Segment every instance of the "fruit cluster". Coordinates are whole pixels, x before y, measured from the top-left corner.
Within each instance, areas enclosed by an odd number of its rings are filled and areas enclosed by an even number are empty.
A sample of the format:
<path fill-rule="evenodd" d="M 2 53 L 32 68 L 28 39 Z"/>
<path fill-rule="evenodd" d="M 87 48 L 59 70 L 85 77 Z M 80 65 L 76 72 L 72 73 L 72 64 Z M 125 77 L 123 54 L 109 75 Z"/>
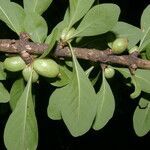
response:
<path fill-rule="evenodd" d="M 32 82 L 36 82 L 38 80 L 39 76 L 40 75 L 45 77 L 52 78 L 57 77 L 59 73 L 59 66 L 54 60 L 50 59 L 35 59 L 33 63 L 29 65 L 26 65 L 23 59 L 19 56 L 15 56 L 13 57 L 9 57 L 4 60 L 4 68 L 9 71 L 13 72 L 22 71 L 22 74 L 25 80 L 28 81 L 30 77 L 31 71 L 32 73 Z"/>

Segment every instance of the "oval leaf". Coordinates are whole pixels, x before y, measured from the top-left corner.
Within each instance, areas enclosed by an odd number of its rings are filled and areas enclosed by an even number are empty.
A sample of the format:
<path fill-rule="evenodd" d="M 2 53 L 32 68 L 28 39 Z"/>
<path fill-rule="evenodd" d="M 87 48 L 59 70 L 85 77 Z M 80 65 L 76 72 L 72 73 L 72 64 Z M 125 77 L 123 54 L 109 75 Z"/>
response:
<path fill-rule="evenodd" d="M 25 14 L 23 8 L 19 5 L 15 3 L 3 0 L 0 0 L 0 20 L 4 21 L 8 26 L 10 28 L 19 35 L 21 31 L 22 32 L 24 31 L 23 26 L 23 22 Z"/>
<path fill-rule="evenodd" d="M 98 130 L 104 127 L 112 117 L 114 113 L 115 107 L 115 103 L 113 94 L 109 85 L 107 82 L 107 81 L 104 76 L 103 74 L 103 81 L 99 92 L 97 94 L 98 102 L 97 106 L 98 104 L 96 116 L 93 126 L 93 129 Z"/>
<path fill-rule="evenodd" d="M 90 81 L 87 76 L 83 70 L 80 66 L 74 55 L 73 51 L 72 49 L 73 65 L 73 74 L 71 79 L 72 79 L 68 85 L 62 88 L 61 92 L 62 98 L 60 106 L 61 114 L 63 119 L 69 130 L 73 136 L 79 136 L 85 133 L 89 130 L 92 125 L 96 113 L 96 109 L 97 99 L 96 94 L 92 85 Z"/>
<path fill-rule="evenodd" d="M 35 116 L 34 108 L 33 103 L 31 91 L 31 83 L 32 73 L 30 77 L 30 78 L 27 85 L 26 85 L 25 89 L 17 103 L 15 109 L 10 116 L 6 124 L 4 134 L 4 139 L 5 145 L 8 150 L 13 150 L 17 149 L 22 150 L 30 150 L 28 149 L 36 150 L 38 142 L 38 131 L 37 124 Z"/>
<path fill-rule="evenodd" d="M 120 12 L 120 10 L 118 6 L 114 4 L 102 4 L 100 5 L 94 6 L 93 8 L 89 10 L 89 11 L 85 16 L 80 24 L 76 30 L 73 36 L 73 37 L 82 36 L 91 36 L 106 33 L 106 32 L 111 30 L 114 26 L 117 23 Z"/>
<path fill-rule="evenodd" d="M 25 8 L 26 13 L 33 12 L 35 12 L 39 14 L 40 15 L 48 8 L 52 1 L 53 0 L 23 0 L 24 6 L 24 10 Z"/>
<path fill-rule="evenodd" d="M 150 101 L 146 99 L 142 98 L 141 98 L 139 103 L 139 107 L 138 105 L 134 113 L 133 120 L 134 129 L 136 134 L 141 137 L 142 136 L 146 135 L 150 130 Z M 142 105 L 144 106 L 141 106 Z"/>
<path fill-rule="evenodd" d="M 42 43 L 45 39 L 47 35 L 48 29 L 47 24 L 43 17 L 42 17 L 39 15 L 35 13 L 27 13 L 25 17 L 24 23 L 24 27 L 26 32 L 29 33 L 30 36 L 33 41 L 36 42 Z"/>

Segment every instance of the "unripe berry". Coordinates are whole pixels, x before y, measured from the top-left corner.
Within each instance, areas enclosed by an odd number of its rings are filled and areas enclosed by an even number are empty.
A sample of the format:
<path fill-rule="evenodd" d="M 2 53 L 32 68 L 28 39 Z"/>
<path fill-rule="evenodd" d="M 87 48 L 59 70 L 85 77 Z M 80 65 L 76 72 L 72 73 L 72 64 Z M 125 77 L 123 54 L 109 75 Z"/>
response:
<path fill-rule="evenodd" d="M 15 57 L 10 57 L 5 59 L 4 64 L 4 68 L 9 71 L 14 72 L 20 71 L 24 69 L 26 65 L 23 59 L 19 56 L 13 56 Z"/>
<path fill-rule="evenodd" d="M 112 68 L 110 67 L 106 67 L 108 68 L 105 68 L 104 72 L 104 76 L 108 79 L 112 78 L 114 76 L 115 72 L 116 71 Z"/>
<path fill-rule="evenodd" d="M 127 48 L 128 46 L 128 42 L 127 38 L 117 38 L 112 44 L 112 52 L 115 54 L 120 54 L 124 52 Z"/>
<path fill-rule="evenodd" d="M 22 72 L 23 76 L 26 82 L 27 81 L 28 81 L 30 77 L 31 71 L 32 73 L 32 81 L 33 83 L 37 81 L 39 77 L 39 76 L 36 72 L 31 66 L 28 66 L 24 68 Z"/>
<path fill-rule="evenodd" d="M 54 60 L 50 59 L 36 59 L 33 63 L 33 67 L 36 72 L 40 75 L 46 77 L 52 78 L 58 76 L 59 72 L 59 66 Z"/>

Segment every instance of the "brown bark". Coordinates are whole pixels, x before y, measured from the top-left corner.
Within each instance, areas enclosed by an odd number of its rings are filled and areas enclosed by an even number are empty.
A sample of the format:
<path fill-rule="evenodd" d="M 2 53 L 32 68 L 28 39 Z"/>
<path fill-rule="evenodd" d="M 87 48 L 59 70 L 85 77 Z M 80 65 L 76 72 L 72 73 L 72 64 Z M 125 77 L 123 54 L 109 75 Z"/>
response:
<path fill-rule="evenodd" d="M 111 49 L 103 50 L 92 49 L 84 48 L 73 48 L 75 54 L 77 58 L 97 62 L 108 64 L 118 64 L 124 66 L 125 66 L 131 69 L 132 68 L 134 69 L 139 68 L 146 69 L 150 69 L 150 61 L 141 59 L 139 58 L 135 55 L 116 55 L 112 54 Z M 17 53 L 21 55 L 23 51 L 24 52 L 25 52 L 32 55 L 32 54 L 39 55 L 43 54 L 43 53 L 48 47 L 48 45 L 46 44 L 36 43 L 28 41 L 28 40 L 27 36 L 23 33 L 21 35 L 19 40 L 1 39 L 0 42 L 0 52 L 9 53 Z M 63 58 L 67 57 L 71 57 L 71 53 L 68 47 L 59 47 L 58 49 L 57 47 L 53 55 L 56 57 L 63 57 Z M 26 62 L 28 63 L 31 62 L 27 60 Z"/>

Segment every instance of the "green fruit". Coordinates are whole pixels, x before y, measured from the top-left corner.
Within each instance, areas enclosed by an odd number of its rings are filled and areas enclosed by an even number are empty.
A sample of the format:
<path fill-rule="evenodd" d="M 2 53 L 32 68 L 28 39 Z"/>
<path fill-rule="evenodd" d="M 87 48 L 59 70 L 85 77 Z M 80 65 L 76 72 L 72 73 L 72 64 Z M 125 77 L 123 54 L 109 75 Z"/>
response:
<path fill-rule="evenodd" d="M 139 47 L 137 46 L 135 46 L 129 50 L 129 54 L 136 52 L 139 52 Z"/>
<path fill-rule="evenodd" d="M 15 72 L 20 71 L 24 69 L 26 65 L 22 58 L 19 56 L 13 56 L 15 57 L 10 57 L 5 59 L 4 64 L 4 68 L 9 71 Z"/>
<path fill-rule="evenodd" d="M 31 71 L 32 73 L 32 82 L 36 82 L 38 80 L 39 76 L 36 72 L 31 66 L 27 66 L 27 67 L 23 69 L 22 73 L 25 80 L 26 81 L 28 81 L 30 77 Z"/>
<path fill-rule="evenodd" d="M 40 75 L 46 77 L 52 78 L 57 76 L 59 73 L 59 67 L 58 65 L 54 60 L 50 59 L 36 59 L 33 63 L 33 67 L 36 72 Z"/>
<path fill-rule="evenodd" d="M 127 38 L 117 38 L 114 42 L 113 40 L 112 47 L 112 52 L 115 54 L 120 54 L 126 50 L 128 46 L 128 42 Z"/>
<path fill-rule="evenodd" d="M 113 68 L 107 67 L 106 69 L 105 67 L 104 73 L 105 77 L 109 79 L 113 77 L 115 73 L 115 70 Z"/>

